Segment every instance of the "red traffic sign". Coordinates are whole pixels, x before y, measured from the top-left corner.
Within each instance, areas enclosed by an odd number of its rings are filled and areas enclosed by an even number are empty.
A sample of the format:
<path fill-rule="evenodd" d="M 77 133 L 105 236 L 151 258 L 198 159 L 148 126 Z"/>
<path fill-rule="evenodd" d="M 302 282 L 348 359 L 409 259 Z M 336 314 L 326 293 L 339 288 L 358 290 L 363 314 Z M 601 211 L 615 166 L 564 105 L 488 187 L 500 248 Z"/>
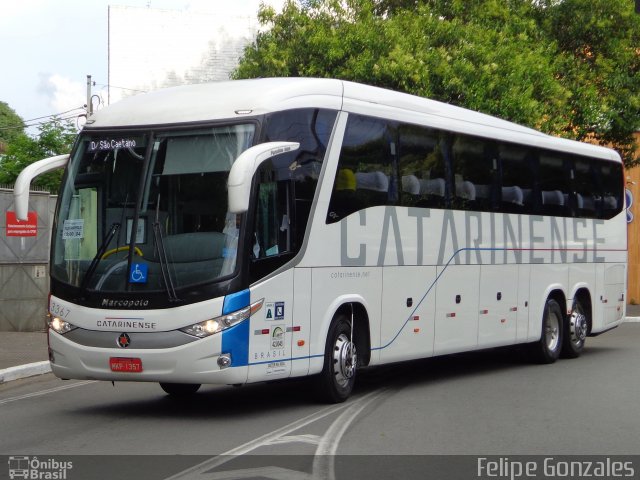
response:
<path fill-rule="evenodd" d="M 6 236 L 21 237 L 32 237 L 37 236 L 37 212 L 33 211 L 28 212 L 28 217 L 26 221 L 21 221 L 16 218 L 15 212 L 7 211 L 6 214 Z"/>

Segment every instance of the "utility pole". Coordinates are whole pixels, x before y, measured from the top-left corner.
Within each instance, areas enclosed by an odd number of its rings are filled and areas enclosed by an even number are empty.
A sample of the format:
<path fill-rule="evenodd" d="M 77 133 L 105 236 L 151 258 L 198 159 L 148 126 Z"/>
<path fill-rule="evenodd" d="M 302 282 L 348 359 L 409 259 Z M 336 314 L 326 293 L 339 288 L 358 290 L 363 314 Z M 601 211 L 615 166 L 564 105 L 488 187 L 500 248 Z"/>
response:
<path fill-rule="evenodd" d="M 91 87 L 92 87 L 91 75 L 87 75 L 87 98 L 86 107 L 87 117 L 91 116 L 93 114 L 92 101 Z"/>

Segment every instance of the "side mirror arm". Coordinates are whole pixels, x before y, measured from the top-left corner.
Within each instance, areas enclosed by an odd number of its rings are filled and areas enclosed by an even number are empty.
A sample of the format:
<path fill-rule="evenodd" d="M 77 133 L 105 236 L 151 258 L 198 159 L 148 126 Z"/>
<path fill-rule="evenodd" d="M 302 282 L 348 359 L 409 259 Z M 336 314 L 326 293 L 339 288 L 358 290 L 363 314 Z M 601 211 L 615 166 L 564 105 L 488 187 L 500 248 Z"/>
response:
<path fill-rule="evenodd" d="M 234 162 L 231 168 L 228 179 L 228 196 L 229 212 L 238 214 L 246 212 L 248 210 L 251 185 L 253 177 L 260 165 L 269 159 L 280 154 L 297 150 L 301 145 L 296 142 L 268 142 L 251 147 L 242 153 Z"/>
<path fill-rule="evenodd" d="M 28 214 L 29 191 L 31 182 L 35 177 L 52 170 L 65 167 L 69 159 L 69 154 L 51 157 L 37 161 L 27 166 L 19 175 L 14 184 L 14 199 L 16 218 L 19 220 L 27 220 Z"/>

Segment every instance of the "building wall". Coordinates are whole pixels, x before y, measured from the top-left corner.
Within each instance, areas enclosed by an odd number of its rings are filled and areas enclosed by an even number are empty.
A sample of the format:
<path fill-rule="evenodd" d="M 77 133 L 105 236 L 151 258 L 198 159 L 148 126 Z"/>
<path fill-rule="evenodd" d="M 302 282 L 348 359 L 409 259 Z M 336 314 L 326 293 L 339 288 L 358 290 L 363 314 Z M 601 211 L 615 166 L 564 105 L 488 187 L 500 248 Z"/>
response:
<path fill-rule="evenodd" d="M 627 237 L 628 239 L 628 275 L 627 302 L 633 304 L 640 304 L 640 166 L 626 170 L 627 189 L 632 193 L 633 202 L 629 210 L 632 214 L 634 218 L 628 225 Z M 640 131 L 636 135 L 636 144 L 640 146 Z M 640 159 L 640 151 L 638 155 Z"/>
<path fill-rule="evenodd" d="M 220 11 L 200 12 L 119 6 L 110 6 L 108 28 L 109 95 L 108 103 L 113 103 L 124 97 L 160 88 L 188 84 L 227 80 L 242 54 L 244 47 L 253 41 L 258 31 L 257 9 L 247 10 L 245 14 L 229 13 L 225 8 L 224 2 L 217 2 Z"/>

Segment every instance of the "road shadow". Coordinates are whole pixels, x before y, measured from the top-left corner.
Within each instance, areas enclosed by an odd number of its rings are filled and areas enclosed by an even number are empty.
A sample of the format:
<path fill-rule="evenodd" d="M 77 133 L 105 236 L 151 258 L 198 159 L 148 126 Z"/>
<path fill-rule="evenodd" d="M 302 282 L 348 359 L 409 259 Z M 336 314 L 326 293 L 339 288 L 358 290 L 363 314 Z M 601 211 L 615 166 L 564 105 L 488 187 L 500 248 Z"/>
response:
<path fill-rule="evenodd" d="M 170 418 L 195 419 L 245 417 L 252 414 L 262 415 L 322 404 L 315 388 L 315 377 L 307 377 L 238 386 L 213 386 L 205 385 L 194 395 L 184 398 L 177 398 L 166 395 L 158 385 L 132 386 L 124 382 L 116 383 L 112 394 L 100 397 L 103 401 L 82 407 L 75 411 L 79 414 L 119 417 L 125 415 L 153 418 Z M 456 354 L 371 367 L 359 370 L 353 396 L 358 397 L 383 388 L 396 389 L 411 385 L 419 386 L 469 376 L 489 374 L 502 370 L 534 368 L 520 348 L 513 347 L 494 349 Z M 119 390 L 127 394 L 128 399 L 118 401 Z M 137 387 L 134 398 L 128 394 Z"/>

